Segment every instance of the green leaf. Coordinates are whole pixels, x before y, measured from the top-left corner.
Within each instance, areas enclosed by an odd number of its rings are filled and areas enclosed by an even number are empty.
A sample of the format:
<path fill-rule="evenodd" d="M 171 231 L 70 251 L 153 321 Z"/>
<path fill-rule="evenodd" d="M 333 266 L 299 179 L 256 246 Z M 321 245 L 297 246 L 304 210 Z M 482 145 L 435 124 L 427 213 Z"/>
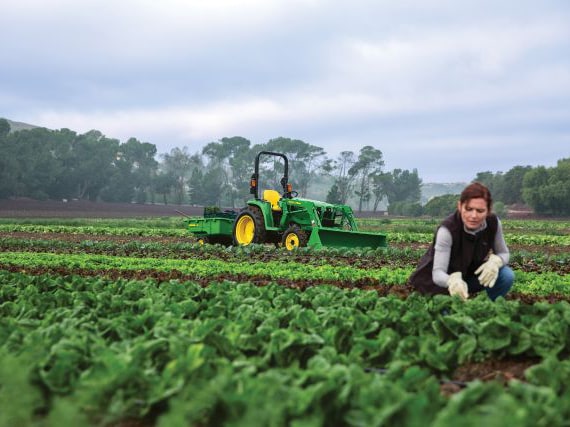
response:
<path fill-rule="evenodd" d="M 459 341 L 459 344 L 457 348 L 457 360 L 459 364 L 463 364 L 471 360 L 473 356 L 477 350 L 477 340 L 473 335 L 463 334 L 458 337 Z"/>
<path fill-rule="evenodd" d="M 478 338 L 479 344 L 483 350 L 495 351 L 509 347 L 511 343 L 511 325 L 509 320 L 502 318 L 494 318 L 482 323 Z"/>

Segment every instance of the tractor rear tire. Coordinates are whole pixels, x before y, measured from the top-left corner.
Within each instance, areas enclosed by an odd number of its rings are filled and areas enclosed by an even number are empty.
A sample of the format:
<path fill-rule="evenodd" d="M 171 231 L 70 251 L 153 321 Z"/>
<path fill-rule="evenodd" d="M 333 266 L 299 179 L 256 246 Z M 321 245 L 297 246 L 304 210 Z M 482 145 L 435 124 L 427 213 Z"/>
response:
<path fill-rule="evenodd" d="M 308 234 L 297 225 L 293 224 L 287 228 L 282 237 L 282 247 L 283 247 L 290 251 L 295 249 L 299 247 L 303 247 L 307 246 L 308 238 Z"/>
<path fill-rule="evenodd" d="M 252 243 L 261 244 L 266 242 L 266 233 L 264 217 L 260 209 L 256 206 L 249 206 L 241 211 L 236 218 L 233 227 L 233 241 L 236 246 L 243 245 L 248 245 Z"/>

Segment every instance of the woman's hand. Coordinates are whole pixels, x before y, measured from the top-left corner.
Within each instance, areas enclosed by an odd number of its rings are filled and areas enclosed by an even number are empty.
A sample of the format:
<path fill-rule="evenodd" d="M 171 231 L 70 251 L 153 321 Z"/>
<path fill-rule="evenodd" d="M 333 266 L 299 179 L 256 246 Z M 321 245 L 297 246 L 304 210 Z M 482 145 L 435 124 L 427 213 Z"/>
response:
<path fill-rule="evenodd" d="M 469 297 L 467 284 L 462 278 L 461 272 L 455 272 L 450 275 L 447 282 L 448 286 L 448 291 L 451 296 L 458 296 L 465 301 Z"/>
<path fill-rule="evenodd" d="M 497 279 L 499 270 L 503 265 L 503 260 L 498 256 L 494 254 L 490 254 L 487 261 L 480 266 L 475 272 L 476 275 L 478 275 L 479 281 L 483 286 L 491 288 L 493 287 Z"/>

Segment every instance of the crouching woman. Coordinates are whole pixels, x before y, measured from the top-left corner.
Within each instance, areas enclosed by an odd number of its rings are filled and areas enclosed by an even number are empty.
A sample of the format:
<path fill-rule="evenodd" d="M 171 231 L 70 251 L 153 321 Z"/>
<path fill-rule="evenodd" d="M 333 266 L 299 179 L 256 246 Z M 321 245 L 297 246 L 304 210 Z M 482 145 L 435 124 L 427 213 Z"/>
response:
<path fill-rule="evenodd" d="M 501 223 L 497 216 L 491 212 L 492 198 L 489 189 L 480 183 L 474 182 L 467 186 L 460 195 L 456 211 L 445 219 L 437 229 L 432 243 L 420 261 L 417 268 L 411 276 L 409 282 L 418 291 L 425 294 L 444 294 L 455 295 L 465 300 L 472 294 L 485 290 L 491 301 L 507 294 L 514 282 L 514 273 L 507 265 L 509 258 L 509 252 L 504 239 Z"/>

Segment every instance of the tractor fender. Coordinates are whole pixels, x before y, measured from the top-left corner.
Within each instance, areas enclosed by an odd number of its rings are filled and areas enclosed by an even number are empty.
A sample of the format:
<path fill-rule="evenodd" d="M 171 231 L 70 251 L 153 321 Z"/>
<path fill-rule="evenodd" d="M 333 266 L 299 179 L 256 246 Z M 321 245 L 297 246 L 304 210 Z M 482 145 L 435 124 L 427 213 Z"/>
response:
<path fill-rule="evenodd" d="M 275 227 L 270 203 L 265 201 L 259 200 L 251 200 L 247 202 L 247 206 L 255 206 L 259 208 L 263 215 L 265 225 L 266 229 L 270 229 Z"/>

